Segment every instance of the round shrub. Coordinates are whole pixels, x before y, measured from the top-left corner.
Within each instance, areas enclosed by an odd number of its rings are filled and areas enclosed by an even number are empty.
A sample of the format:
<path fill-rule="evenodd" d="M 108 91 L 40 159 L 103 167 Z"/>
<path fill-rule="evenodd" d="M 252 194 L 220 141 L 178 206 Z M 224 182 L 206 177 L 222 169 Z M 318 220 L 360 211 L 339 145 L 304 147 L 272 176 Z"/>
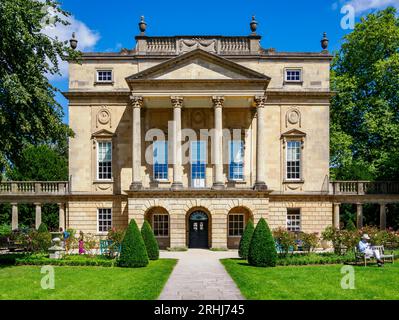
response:
<path fill-rule="evenodd" d="M 159 248 L 158 243 L 155 237 L 152 229 L 148 221 L 144 221 L 141 231 L 141 232 L 147 252 L 149 260 L 158 260 L 159 258 Z"/>
<path fill-rule="evenodd" d="M 42 233 L 47 233 L 48 231 L 48 229 L 45 223 L 42 222 L 39 226 L 38 230 L 37 231 L 37 232 Z"/>
<path fill-rule="evenodd" d="M 273 238 L 269 227 L 266 221 L 262 217 L 258 223 L 254 231 L 250 244 L 249 252 L 248 257 L 248 261 L 250 265 L 262 267 L 272 267 L 276 266 L 277 254 L 275 246 L 275 242 Z"/>
<path fill-rule="evenodd" d="M 143 238 L 136 223 L 134 219 L 132 219 L 129 224 L 122 242 L 121 247 L 120 257 L 118 263 L 120 267 L 127 267 L 132 268 L 139 267 L 143 267 L 147 266 L 149 262 L 147 253 Z"/>
<path fill-rule="evenodd" d="M 254 230 L 254 226 L 252 220 L 249 220 L 246 226 L 243 234 L 240 240 L 238 253 L 240 258 L 244 259 L 248 258 L 249 249 Z"/>

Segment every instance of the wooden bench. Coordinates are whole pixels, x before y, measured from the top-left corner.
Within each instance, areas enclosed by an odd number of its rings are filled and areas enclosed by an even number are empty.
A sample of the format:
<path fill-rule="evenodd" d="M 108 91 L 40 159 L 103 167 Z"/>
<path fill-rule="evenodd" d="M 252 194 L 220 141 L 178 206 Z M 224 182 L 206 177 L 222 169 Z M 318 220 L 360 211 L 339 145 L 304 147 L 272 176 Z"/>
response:
<path fill-rule="evenodd" d="M 371 249 L 374 250 L 378 250 L 380 253 L 381 259 L 385 262 L 389 260 L 390 260 L 391 263 L 394 263 L 394 255 L 393 250 L 391 254 L 385 254 L 385 251 L 384 246 L 380 245 L 382 246 L 372 246 Z M 358 247 L 356 245 L 355 250 L 355 256 L 356 262 L 361 261 L 363 262 L 364 266 L 367 266 L 367 262 L 370 261 L 371 263 L 372 259 L 376 260 L 374 256 L 367 256 L 363 253 L 359 251 Z"/>

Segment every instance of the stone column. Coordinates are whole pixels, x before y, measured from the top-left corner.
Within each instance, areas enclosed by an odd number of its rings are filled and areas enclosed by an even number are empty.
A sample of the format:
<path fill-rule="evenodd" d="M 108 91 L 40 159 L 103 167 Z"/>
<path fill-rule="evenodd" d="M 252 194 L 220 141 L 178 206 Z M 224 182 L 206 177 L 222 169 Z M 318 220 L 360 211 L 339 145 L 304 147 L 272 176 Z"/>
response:
<path fill-rule="evenodd" d="M 333 216 L 334 222 L 333 224 L 334 228 L 340 229 L 340 203 L 335 203 L 333 204 L 334 212 Z"/>
<path fill-rule="evenodd" d="M 359 229 L 363 227 L 363 208 L 362 203 L 357 203 L 357 228 Z"/>
<path fill-rule="evenodd" d="M 41 203 L 34 203 L 35 207 L 35 228 L 38 229 L 42 221 L 42 210 Z"/>
<path fill-rule="evenodd" d="M 223 130 L 222 109 L 224 101 L 224 97 L 220 97 L 214 96 L 212 98 L 214 109 L 214 136 L 212 148 L 213 157 L 214 165 L 214 178 L 213 189 L 224 189 L 223 168 Z"/>
<path fill-rule="evenodd" d="M 183 97 L 171 96 L 171 103 L 173 107 L 173 139 L 172 144 L 173 166 L 173 178 L 172 189 L 180 189 L 183 187 L 182 180 L 182 165 L 181 132 L 181 111 L 183 104 Z"/>
<path fill-rule="evenodd" d="M 254 99 L 257 111 L 257 128 L 256 151 L 256 176 L 255 189 L 262 190 L 268 189 L 265 182 L 266 178 L 266 169 L 265 167 L 266 163 L 265 159 L 266 149 L 266 143 L 265 120 L 265 110 L 266 96 L 256 96 Z"/>
<path fill-rule="evenodd" d="M 59 208 L 59 228 L 63 228 L 64 231 L 65 229 L 65 205 L 64 203 L 60 203 L 58 204 Z"/>
<path fill-rule="evenodd" d="M 16 203 L 11 203 L 12 207 L 12 230 L 17 230 L 18 228 L 18 204 Z"/>
<path fill-rule="evenodd" d="M 132 182 L 130 186 L 130 190 L 137 190 L 142 188 L 141 169 L 141 109 L 143 105 L 143 98 L 140 96 L 136 96 L 132 95 L 130 98 L 132 105 L 133 112 L 132 117 Z"/>
<path fill-rule="evenodd" d="M 385 230 L 386 228 L 386 204 L 384 203 L 380 203 L 380 228 L 381 230 Z"/>

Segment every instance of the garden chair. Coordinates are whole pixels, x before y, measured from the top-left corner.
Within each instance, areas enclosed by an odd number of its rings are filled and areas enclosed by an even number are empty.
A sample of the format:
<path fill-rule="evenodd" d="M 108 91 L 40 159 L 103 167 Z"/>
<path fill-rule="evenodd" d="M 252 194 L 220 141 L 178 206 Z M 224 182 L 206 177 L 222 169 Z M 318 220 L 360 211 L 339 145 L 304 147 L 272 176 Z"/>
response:
<path fill-rule="evenodd" d="M 374 260 L 376 260 L 374 256 L 367 256 L 363 253 L 359 251 L 358 247 L 356 245 L 355 250 L 355 259 L 357 264 L 359 262 L 357 261 L 362 261 L 365 267 L 367 264 L 370 260 L 370 262 Z M 379 250 L 380 252 L 381 258 L 384 262 L 388 260 L 388 259 L 391 260 L 391 263 L 394 263 L 394 255 L 392 250 L 392 254 L 385 254 L 384 246 L 372 246 L 371 248 L 374 250 Z"/>
<path fill-rule="evenodd" d="M 372 246 L 373 251 L 374 250 L 378 250 L 380 253 L 381 259 L 385 262 L 390 260 L 391 263 L 394 263 L 394 253 L 392 250 L 391 254 L 385 254 L 385 250 L 383 245 L 379 245 L 381 246 Z"/>

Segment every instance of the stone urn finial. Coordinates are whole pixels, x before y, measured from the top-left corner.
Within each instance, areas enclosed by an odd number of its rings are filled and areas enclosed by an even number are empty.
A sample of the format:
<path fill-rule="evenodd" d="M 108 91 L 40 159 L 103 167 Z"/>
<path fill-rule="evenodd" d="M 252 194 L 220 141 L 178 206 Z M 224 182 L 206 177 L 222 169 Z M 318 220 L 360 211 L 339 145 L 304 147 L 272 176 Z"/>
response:
<path fill-rule="evenodd" d="M 78 41 L 75 37 L 75 32 L 72 33 L 72 38 L 68 41 L 70 42 L 70 46 L 74 51 L 77 47 Z"/>
<path fill-rule="evenodd" d="M 323 34 L 323 37 L 321 41 L 321 46 L 323 50 L 323 51 L 327 51 L 328 47 L 329 41 L 327 37 L 327 33 L 325 31 Z"/>
<path fill-rule="evenodd" d="M 252 16 L 252 21 L 250 23 L 250 28 L 252 32 L 252 35 L 256 35 L 256 32 L 258 23 L 255 19 L 255 16 Z"/>
<path fill-rule="evenodd" d="M 141 16 L 141 19 L 139 23 L 138 22 L 140 33 L 141 31 L 141 35 L 144 35 L 146 30 L 147 25 L 145 21 L 144 20 L 144 16 Z"/>

